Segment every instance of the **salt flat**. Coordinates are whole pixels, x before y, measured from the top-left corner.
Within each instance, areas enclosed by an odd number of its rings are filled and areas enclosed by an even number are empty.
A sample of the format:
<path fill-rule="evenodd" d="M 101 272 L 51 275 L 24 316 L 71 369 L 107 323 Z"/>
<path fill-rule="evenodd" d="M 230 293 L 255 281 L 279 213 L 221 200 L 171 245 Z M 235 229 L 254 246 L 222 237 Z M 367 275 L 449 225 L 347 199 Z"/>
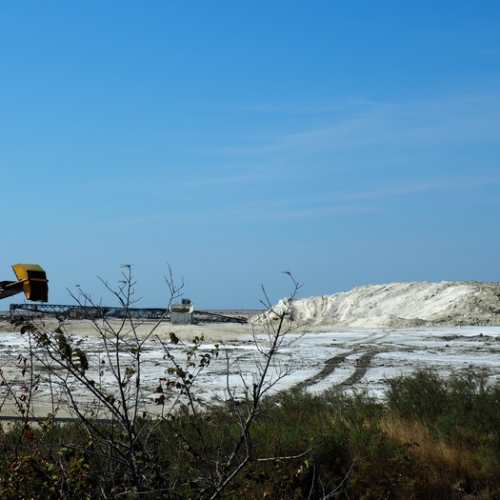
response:
<path fill-rule="evenodd" d="M 466 281 L 445 281 L 436 283 L 426 282 L 397 282 L 386 284 L 375 284 L 356 287 L 351 290 L 330 295 L 320 295 L 291 301 L 287 297 L 274 306 L 272 312 L 264 313 L 260 318 L 265 321 L 276 311 L 289 311 L 297 321 L 305 322 L 310 325 L 322 324 L 349 327 L 384 328 L 432 326 L 485 325 L 500 326 L 500 282 Z"/>
<path fill-rule="evenodd" d="M 492 380 L 500 377 L 500 326 L 411 328 L 337 328 L 320 325 L 288 332 L 272 363 L 268 378 L 270 383 L 276 382 L 269 391 L 274 392 L 297 386 L 312 392 L 320 392 L 337 385 L 347 390 L 364 390 L 378 398 L 384 398 L 385 379 L 409 373 L 417 368 L 434 368 L 444 374 L 465 368 L 486 369 Z M 232 389 L 234 398 L 243 398 L 246 390 L 250 392 L 259 368 L 265 359 L 260 351 L 267 349 L 269 338 L 263 326 L 230 324 L 175 326 L 165 322 L 157 326 L 155 332 L 144 345 L 142 370 L 143 398 L 149 412 L 156 414 L 165 408 L 154 404 L 160 379 L 167 377 L 166 370 L 170 365 L 160 341 L 164 342 L 173 356 L 182 363 L 185 351 L 195 336 L 203 335 L 205 339 L 198 353 L 202 354 L 219 345 L 219 354 L 194 380 L 195 393 L 208 403 L 221 402 L 229 397 L 228 388 Z M 90 321 L 72 321 L 64 325 L 72 343 L 85 351 L 92 360 L 88 375 L 98 379 L 99 364 L 95 362 L 104 357 L 104 344 Z M 19 354 L 27 354 L 27 337 L 15 331 L 0 332 L 0 360 L 2 372 L 7 379 L 22 383 L 21 369 L 16 360 Z M 54 390 L 42 369 L 42 382 L 33 399 L 35 412 L 39 417 L 52 411 L 50 392 Z M 110 371 L 105 371 L 100 382 L 116 392 L 116 383 Z M 79 399 L 91 401 L 87 391 L 75 383 L 72 388 Z M 138 329 L 139 336 L 147 335 L 156 324 L 145 321 Z M 6 401 L 1 410 L 1 416 L 17 414 L 15 408 Z M 121 361 L 125 367 L 130 360 L 129 351 L 123 350 L 120 354 Z M 175 344 L 170 342 L 169 334 L 173 330 L 181 342 Z M 67 414 L 62 400 L 58 416 Z M 44 325 L 49 330 L 56 325 L 49 322 Z M 165 393 L 173 399 L 174 393 Z"/>
<path fill-rule="evenodd" d="M 262 369 L 265 365 L 273 332 L 283 316 L 285 333 L 266 374 L 266 386 L 271 393 L 297 387 L 317 393 L 337 386 L 347 391 L 365 391 L 376 398 L 383 399 L 387 379 L 409 373 L 418 368 L 432 368 L 443 374 L 467 368 L 486 370 L 492 381 L 500 377 L 500 283 L 459 281 L 437 283 L 423 282 L 396 283 L 358 287 L 348 292 L 293 300 L 289 298 L 282 299 L 268 311 L 252 318 L 249 324 L 208 324 L 177 326 L 165 321 L 158 322 L 133 320 L 129 323 L 117 319 L 83 320 L 67 320 L 61 325 L 55 320 L 38 320 L 39 328 L 51 333 L 60 325 L 74 349 L 80 349 L 87 354 L 90 364 L 86 375 L 113 396 L 120 388 L 112 368 L 119 361 L 122 371 L 132 367 L 135 342 L 144 340 L 141 349 L 141 404 L 152 416 L 167 410 L 177 401 L 178 392 L 168 387 L 168 370 L 174 360 L 185 369 L 193 371 L 193 392 L 206 404 L 221 403 L 231 397 L 238 400 L 250 395 Z M 0 366 L 5 383 L 0 389 L 2 400 L 1 416 L 15 415 L 17 410 L 8 394 L 9 386 L 19 393 L 30 372 L 29 336 L 20 334 L 13 325 L 0 324 Z M 39 417 L 56 410 L 59 417 L 68 414 L 67 396 L 58 390 L 57 380 L 66 382 L 79 402 L 92 407 L 92 395 L 78 381 L 64 378 L 64 371 L 57 368 L 48 369 L 41 359 L 33 362 L 33 373 L 42 376 L 33 395 L 31 411 Z M 187 364 L 186 353 L 196 337 L 203 337 L 195 362 L 218 346 L 218 355 L 201 371 Z M 112 358 L 106 342 L 114 333 L 120 332 L 120 347 Z M 158 387 L 162 386 L 165 404 L 157 405 Z M 32 352 L 40 354 L 41 350 L 32 344 Z M 180 340 L 172 343 L 171 332 Z"/>

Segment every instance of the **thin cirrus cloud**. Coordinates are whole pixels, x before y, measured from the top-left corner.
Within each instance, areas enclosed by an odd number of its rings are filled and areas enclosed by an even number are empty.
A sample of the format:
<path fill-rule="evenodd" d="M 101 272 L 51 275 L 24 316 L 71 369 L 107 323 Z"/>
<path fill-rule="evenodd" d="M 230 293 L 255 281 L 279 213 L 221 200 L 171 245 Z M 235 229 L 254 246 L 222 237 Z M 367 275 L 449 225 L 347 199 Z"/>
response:
<path fill-rule="evenodd" d="M 418 198 L 429 193 L 461 191 L 488 186 L 494 186 L 500 184 L 500 176 L 490 175 L 477 175 L 477 176 L 431 179 L 415 179 L 376 186 L 371 189 L 364 189 L 324 193 L 312 196 L 286 198 L 262 199 L 240 203 L 229 203 L 222 206 L 207 206 L 203 212 L 191 212 L 188 208 L 172 213 L 153 216 L 150 220 L 163 220 L 175 224 L 193 225 L 226 222 L 260 222 L 278 220 L 306 219 L 310 218 L 338 216 L 346 216 L 350 214 L 371 213 L 382 213 L 392 209 L 390 204 L 404 197 L 405 202 Z"/>
<path fill-rule="evenodd" d="M 265 218 L 273 219 L 280 218 L 305 218 L 332 215 L 343 215 L 355 213 L 371 213 L 387 211 L 389 204 L 403 197 L 406 202 L 411 199 L 434 192 L 447 192 L 469 190 L 486 186 L 498 186 L 500 182 L 500 175 L 479 175 L 467 177 L 431 179 L 419 179 L 407 180 L 371 189 L 324 193 L 312 196 L 287 200 L 276 200 L 270 203 L 247 206 L 247 216 L 256 216 L 260 219 Z"/>
<path fill-rule="evenodd" d="M 169 169 L 153 169 L 150 173 L 142 172 L 142 177 L 138 179 L 111 179 L 108 181 L 89 181 L 85 184 L 80 184 L 86 188 L 94 188 L 103 191 L 107 191 L 111 189 L 126 192 L 134 192 L 136 196 L 142 193 L 151 196 L 154 192 L 165 193 L 164 189 L 178 189 L 181 191 L 169 191 L 169 197 L 179 193 L 183 193 L 185 189 L 210 187 L 212 188 L 242 185 L 261 181 L 260 177 L 251 173 L 231 176 L 210 175 L 210 171 L 200 174 L 200 172 L 190 173 L 187 168 L 185 173 L 181 175 Z"/>
<path fill-rule="evenodd" d="M 257 137 L 240 148 L 220 148 L 216 157 L 210 156 L 210 162 L 183 169 L 182 175 L 168 167 L 144 171 L 140 180 L 122 179 L 122 190 L 134 193 L 134 199 L 167 197 L 170 205 L 177 201 L 175 212 L 157 213 L 158 207 L 145 205 L 140 216 L 142 221 L 165 221 L 171 224 L 191 225 L 230 222 L 320 217 L 392 210 L 391 206 L 402 198 L 419 201 L 425 194 L 440 192 L 456 193 L 499 185 L 500 179 L 493 167 L 491 153 L 484 164 L 475 165 L 477 174 L 465 176 L 439 165 L 440 160 L 434 161 L 431 153 L 424 157 L 413 157 L 411 170 L 405 162 L 411 153 L 403 154 L 397 180 L 391 180 L 372 166 L 386 160 L 369 149 L 378 145 L 395 145 L 403 151 L 411 151 L 412 146 L 430 150 L 436 146 L 454 150 L 456 145 L 470 145 L 481 148 L 484 143 L 497 143 L 500 138 L 500 98 L 495 96 L 463 95 L 444 99 L 402 103 L 381 103 L 352 100 L 342 106 L 327 105 L 333 112 L 323 113 L 320 106 L 311 106 L 313 116 L 320 115 L 321 123 L 296 132 Z M 353 158 L 346 158 L 341 173 L 335 170 L 334 150 L 358 150 L 368 146 L 368 154 L 365 158 L 371 169 L 348 172 Z M 333 155 L 316 162 L 314 155 L 321 150 Z M 434 166 L 423 175 L 424 165 L 429 159 Z M 390 162 L 400 161 L 390 149 Z M 276 111 L 277 119 L 286 120 L 281 111 Z M 107 189 L 101 181 L 100 188 Z"/>
<path fill-rule="evenodd" d="M 417 195 L 429 192 L 438 191 L 453 191 L 488 186 L 498 185 L 500 182 L 500 175 L 491 174 L 489 175 L 484 175 L 441 178 L 435 179 L 410 179 L 373 189 L 329 194 L 320 196 L 313 198 L 316 202 L 334 200 L 338 202 L 342 201 L 348 202 L 364 200 L 385 199 L 392 199 L 403 196 Z"/>
<path fill-rule="evenodd" d="M 496 141 L 500 140 L 500 96 L 463 95 L 443 99 L 401 103 L 358 101 L 351 100 L 351 110 L 339 107 L 330 112 L 311 111 L 311 115 L 318 115 L 319 124 L 308 129 L 287 133 L 255 136 L 251 142 L 237 146 L 219 148 L 219 153 L 230 156 L 258 156 L 289 151 L 308 153 L 321 150 L 342 150 L 386 144 L 424 145 L 458 141 L 477 142 Z"/>

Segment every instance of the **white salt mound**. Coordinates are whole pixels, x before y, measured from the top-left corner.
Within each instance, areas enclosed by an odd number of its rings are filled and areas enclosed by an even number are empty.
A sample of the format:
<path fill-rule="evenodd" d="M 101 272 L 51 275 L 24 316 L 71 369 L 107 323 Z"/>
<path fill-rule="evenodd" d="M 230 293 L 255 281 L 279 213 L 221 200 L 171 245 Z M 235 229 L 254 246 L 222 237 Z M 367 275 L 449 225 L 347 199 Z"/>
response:
<path fill-rule="evenodd" d="M 254 318 L 257 323 L 271 319 L 281 312 L 288 311 L 290 317 L 294 322 L 315 325 L 324 325 L 358 327 L 395 327 L 500 325 L 500 283 L 493 282 L 459 281 L 451 282 L 445 281 L 440 283 L 422 282 L 395 283 L 380 285 L 375 284 L 357 287 L 347 292 L 292 300 L 288 298 L 282 299 L 269 311 Z"/>

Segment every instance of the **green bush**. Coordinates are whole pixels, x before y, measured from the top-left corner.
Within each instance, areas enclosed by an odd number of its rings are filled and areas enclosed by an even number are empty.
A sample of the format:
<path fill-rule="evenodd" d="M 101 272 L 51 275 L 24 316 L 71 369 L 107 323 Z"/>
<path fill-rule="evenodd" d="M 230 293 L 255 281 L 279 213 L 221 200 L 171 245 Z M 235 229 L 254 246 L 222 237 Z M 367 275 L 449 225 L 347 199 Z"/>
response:
<path fill-rule="evenodd" d="M 440 436 L 450 443 L 478 446 L 484 440 L 484 436 L 488 436 L 489 446 L 498 450 L 500 459 L 500 382 L 488 383 L 488 374 L 483 370 L 469 370 L 453 373 L 447 377 L 442 376 L 431 370 L 419 370 L 411 375 L 388 380 L 387 400 L 389 409 L 405 419 L 417 420 L 427 424 L 432 429 L 435 436 Z"/>
<path fill-rule="evenodd" d="M 456 445 L 461 452 L 467 450 L 467 469 L 451 473 L 451 465 L 431 463 L 419 450 L 423 444 L 401 441 L 386 432 L 384 424 L 390 412 L 393 426 L 399 401 L 394 398 L 388 406 L 375 402 L 363 394 L 348 395 L 334 388 L 318 396 L 298 390 L 265 399 L 251 431 L 251 459 L 244 471 L 236 477 L 218 497 L 227 499 L 276 498 L 320 500 L 334 491 L 336 498 L 391 499 L 439 499 L 460 498 L 467 492 L 491 499 L 500 498 L 499 457 L 495 447 L 498 386 L 485 384 L 485 374 L 463 373 L 446 378 L 420 372 L 397 380 L 397 388 L 404 386 L 407 400 L 402 402 L 405 426 L 414 421 L 423 422 L 434 436 L 429 437 L 438 448 L 443 437 L 451 448 Z M 200 453 L 199 433 L 203 434 L 205 450 L 213 464 L 222 459 L 239 435 L 238 415 L 230 405 L 207 408 L 200 421 L 181 408 L 168 420 L 157 421 L 140 418 L 136 432 L 148 434 L 147 445 L 141 451 L 140 468 L 147 480 L 141 494 L 135 493 L 126 467 L 108 474 L 107 459 L 95 451 L 104 449 L 89 440 L 79 422 L 57 425 L 27 426 L 23 423 L 10 426 L 0 433 L 0 488 L 3 498 L 59 499 L 64 498 L 112 498 L 122 492 L 127 492 L 124 498 L 166 498 L 179 500 L 211 497 L 209 474 L 213 473 Z M 413 389 L 421 391 L 416 380 L 443 389 L 444 403 L 436 421 L 427 416 L 408 411 L 408 400 L 414 401 Z M 111 424 L 100 424 L 103 437 L 112 435 Z M 436 415 L 434 407 L 429 405 L 431 415 Z"/>
<path fill-rule="evenodd" d="M 418 370 L 410 376 L 402 376 L 387 380 L 388 388 L 386 395 L 389 409 L 397 412 L 402 418 L 420 420 L 424 422 L 434 421 L 441 415 L 442 415 L 447 407 L 447 399 L 448 395 L 445 380 L 438 375 L 435 371 L 429 370 Z"/>

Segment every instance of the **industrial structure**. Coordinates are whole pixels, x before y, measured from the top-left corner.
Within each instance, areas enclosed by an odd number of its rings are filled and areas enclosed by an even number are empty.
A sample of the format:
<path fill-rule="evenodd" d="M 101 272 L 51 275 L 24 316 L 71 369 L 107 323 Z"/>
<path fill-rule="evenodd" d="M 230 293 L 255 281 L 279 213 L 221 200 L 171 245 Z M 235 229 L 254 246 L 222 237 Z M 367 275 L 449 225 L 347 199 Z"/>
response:
<path fill-rule="evenodd" d="M 55 304 L 37 304 L 25 303 L 23 304 L 11 304 L 9 314 L 11 318 L 24 317 L 41 317 L 50 316 L 55 317 L 61 320 L 70 319 L 122 318 L 130 318 L 148 320 L 157 320 L 171 321 L 171 316 L 172 312 L 163 308 L 131 308 L 100 306 L 71 305 Z M 248 322 L 247 318 L 239 315 L 227 315 L 214 312 L 192 310 L 190 317 L 191 324 L 210 323 L 239 323 L 243 324 Z M 190 324 L 188 323 L 176 323 L 179 324 Z"/>
<path fill-rule="evenodd" d="M 150 320 L 163 320 L 170 321 L 174 324 L 181 325 L 205 323 L 247 323 L 247 318 L 240 316 L 230 316 L 207 311 L 194 311 L 194 307 L 189 299 L 182 299 L 181 304 L 173 304 L 169 310 L 165 308 L 144 308 L 110 307 L 98 305 L 89 305 L 77 304 L 71 305 L 47 304 L 48 298 L 48 282 L 45 271 L 38 264 L 16 264 L 12 266 L 18 281 L 0 281 L 0 299 L 12 296 L 19 293 L 24 292 L 27 300 L 38 303 L 10 304 L 9 318 L 53 316 L 61 320 L 72 319 L 127 318 Z"/>
<path fill-rule="evenodd" d="M 180 304 L 172 304 L 170 308 L 170 320 L 172 324 L 181 325 L 191 324 L 193 315 L 194 307 L 190 299 L 183 298 Z"/>
<path fill-rule="evenodd" d="M 16 264 L 12 266 L 18 281 L 0 281 L 0 299 L 2 299 L 19 293 L 24 292 L 27 300 L 44 302 L 48 302 L 48 282 L 45 271 L 39 265 L 33 264 Z"/>

